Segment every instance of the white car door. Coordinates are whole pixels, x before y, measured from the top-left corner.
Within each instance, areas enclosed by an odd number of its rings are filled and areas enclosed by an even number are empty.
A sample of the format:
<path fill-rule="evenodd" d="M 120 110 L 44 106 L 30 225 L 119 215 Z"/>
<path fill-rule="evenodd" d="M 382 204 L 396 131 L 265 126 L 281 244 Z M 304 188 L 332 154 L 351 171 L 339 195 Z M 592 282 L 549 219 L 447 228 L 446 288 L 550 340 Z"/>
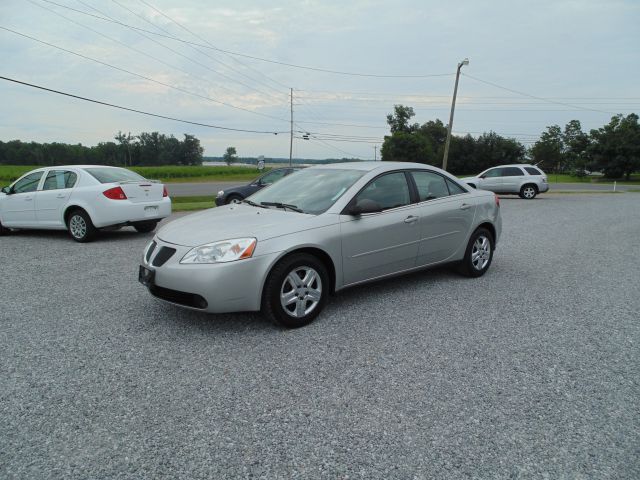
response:
<path fill-rule="evenodd" d="M 523 182 L 525 173 L 518 167 L 504 167 L 502 174 L 502 192 L 509 193 L 518 193 L 520 190 L 520 186 Z"/>
<path fill-rule="evenodd" d="M 420 241 L 417 262 L 417 266 L 424 266 L 445 261 L 454 255 L 465 242 L 475 215 L 475 202 L 469 198 L 470 194 L 453 182 L 434 172 L 422 171 L 412 171 L 411 173 L 417 188 L 420 204 Z"/>
<path fill-rule="evenodd" d="M 404 172 L 392 172 L 381 176 L 371 181 L 356 197 L 356 201 L 368 200 L 378 203 L 382 211 L 355 216 L 345 215 L 340 216 L 342 237 L 344 281 L 345 285 L 352 284 L 413 268 L 417 258 L 419 235 L 419 206 L 411 203 L 410 191 Z"/>
<path fill-rule="evenodd" d="M 46 227 L 64 227 L 63 210 L 69 200 L 73 188 L 77 180 L 77 173 L 67 170 L 52 170 L 48 171 L 41 188 L 37 193 L 35 200 L 35 209 L 36 219 L 41 226 Z"/>
<path fill-rule="evenodd" d="M 35 199 L 38 187 L 43 176 L 44 171 L 35 171 L 24 176 L 14 183 L 11 188 L 10 193 L 5 196 L 3 200 L 2 211 L 2 224 L 9 227 L 35 227 L 37 224 L 35 213 Z"/>

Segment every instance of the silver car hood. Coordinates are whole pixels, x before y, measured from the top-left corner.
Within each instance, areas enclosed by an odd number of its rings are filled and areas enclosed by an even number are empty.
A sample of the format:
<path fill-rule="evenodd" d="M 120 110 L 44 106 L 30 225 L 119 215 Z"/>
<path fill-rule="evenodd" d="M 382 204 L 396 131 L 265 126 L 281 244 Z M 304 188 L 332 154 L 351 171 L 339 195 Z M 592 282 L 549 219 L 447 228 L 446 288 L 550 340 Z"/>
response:
<path fill-rule="evenodd" d="M 296 212 L 255 207 L 242 204 L 235 204 L 209 209 L 180 218 L 169 223 L 158 231 L 157 236 L 163 241 L 174 244 L 193 247 L 212 242 L 229 239 L 247 237 L 256 237 L 259 241 L 307 229 L 315 228 L 337 221 L 324 215 L 301 214 Z"/>

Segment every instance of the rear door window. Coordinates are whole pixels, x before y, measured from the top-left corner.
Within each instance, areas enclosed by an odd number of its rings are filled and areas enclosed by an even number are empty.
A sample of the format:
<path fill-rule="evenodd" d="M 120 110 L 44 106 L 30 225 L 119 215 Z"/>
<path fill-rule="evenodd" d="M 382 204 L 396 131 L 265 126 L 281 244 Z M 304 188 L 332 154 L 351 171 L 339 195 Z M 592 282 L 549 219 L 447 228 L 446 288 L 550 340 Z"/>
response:
<path fill-rule="evenodd" d="M 455 195 L 465 193 L 467 193 L 467 190 L 463 189 L 461 186 L 454 182 L 449 179 L 446 179 L 447 183 L 448 188 L 449 186 L 449 191 L 451 195 Z"/>
<path fill-rule="evenodd" d="M 449 190 L 445 178 L 435 173 L 426 171 L 412 171 L 411 174 L 416 184 L 418 191 L 419 201 L 424 201 L 444 197 L 449 195 Z"/>
<path fill-rule="evenodd" d="M 524 174 L 523 172 L 520 168 L 516 167 L 504 167 L 502 170 L 502 175 L 500 175 L 504 177 L 519 176 L 523 176 Z"/>
<path fill-rule="evenodd" d="M 75 185 L 77 179 L 77 175 L 73 172 L 69 171 L 58 170 L 54 170 L 49 172 L 44 182 L 42 190 L 51 190 L 71 188 Z"/>

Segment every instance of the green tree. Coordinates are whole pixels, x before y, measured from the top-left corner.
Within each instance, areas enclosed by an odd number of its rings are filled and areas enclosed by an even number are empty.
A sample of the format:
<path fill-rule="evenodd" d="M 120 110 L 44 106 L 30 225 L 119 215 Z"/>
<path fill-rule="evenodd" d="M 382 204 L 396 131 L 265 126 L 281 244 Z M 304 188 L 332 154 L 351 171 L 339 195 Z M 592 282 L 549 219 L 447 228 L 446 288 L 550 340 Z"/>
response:
<path fill-rule="evenodd" d="M 547 131 L 543 132 L 539 140 L 531 148 L 529 153 L 534 163 L 543 165 L 548 169 L 553 169 L 557 171 L 564 171 L 564 146 L 561 127 L 557 125 L 547 126 Z"/>
<path fill-rule="evenodd" d="M 236 148 L 234 147 L 228 147 L 226 150 L 225 154 L 223 155 L 223 159 L 228 166 L 234 163 L 238 160 Z"/>
<path fill-rule="evenodd" d="M 612 117 L 610 123 L 598 129 L 591 130 L 592 142 L 588 151 L 592 155 L 595 166 L 603 171 L 604 175 L 609 178 L 617 178 L 625 176 L 628 181 L 631 174 L 640 169 L 640 126 L 638 122 L 638 115 L 633 113 L 626 116 L 619 115 Z"/>
<path fill-rule="evenodd" d="M 566 124 L 562 137 L 563 145 L 564 162 L 575 176 L 585 176 L 589 161 L 588 149 L 590 141 L 589 136 L 582 131 L 580 120 L 572 120 Z"/>
<path fill-rule="evenodd" d="M 133 139 L 129 131 L 126 135 L 121 131 L 118 131 L 114 138 L 114 139 L 118 141 L 121 147 L 122 154 L 124 159 L 124 164 L 126 168 L 127 165 L 132 166 L 131 151 L 131 146 Z M 128 163 L 126 162 L 128 158 Z"/>
<path fill-rule="evenodd" d="M 409 125 L 409 120 L 416 115 L 413 109 L 414 108 L 401 105 L 394 105 L 394 113 L 387 115 L 387 122 L 390 127 L 391 134 L 398 132 L 410 133 L 418 128 L 418 124 Z"/>

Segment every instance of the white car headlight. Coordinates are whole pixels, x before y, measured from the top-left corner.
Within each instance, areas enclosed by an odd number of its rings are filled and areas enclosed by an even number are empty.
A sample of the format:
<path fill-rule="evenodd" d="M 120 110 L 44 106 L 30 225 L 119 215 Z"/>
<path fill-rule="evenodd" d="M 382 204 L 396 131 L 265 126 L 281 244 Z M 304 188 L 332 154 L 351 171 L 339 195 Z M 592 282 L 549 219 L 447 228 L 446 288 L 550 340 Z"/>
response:
<path fill-rule="evenodd" d="M 224 194 L 224 190 L 222 190 L 217 193 L 217 197 L 222 197 Z"/>
<path fill-rule="evenodd" d="M 180 263 L 183 264 L 201 264 L 224 263 L 252 257 L 257 241 L 255 238 L 239 238 L 209 243 L 195 247 L 185 254 Z"/>

